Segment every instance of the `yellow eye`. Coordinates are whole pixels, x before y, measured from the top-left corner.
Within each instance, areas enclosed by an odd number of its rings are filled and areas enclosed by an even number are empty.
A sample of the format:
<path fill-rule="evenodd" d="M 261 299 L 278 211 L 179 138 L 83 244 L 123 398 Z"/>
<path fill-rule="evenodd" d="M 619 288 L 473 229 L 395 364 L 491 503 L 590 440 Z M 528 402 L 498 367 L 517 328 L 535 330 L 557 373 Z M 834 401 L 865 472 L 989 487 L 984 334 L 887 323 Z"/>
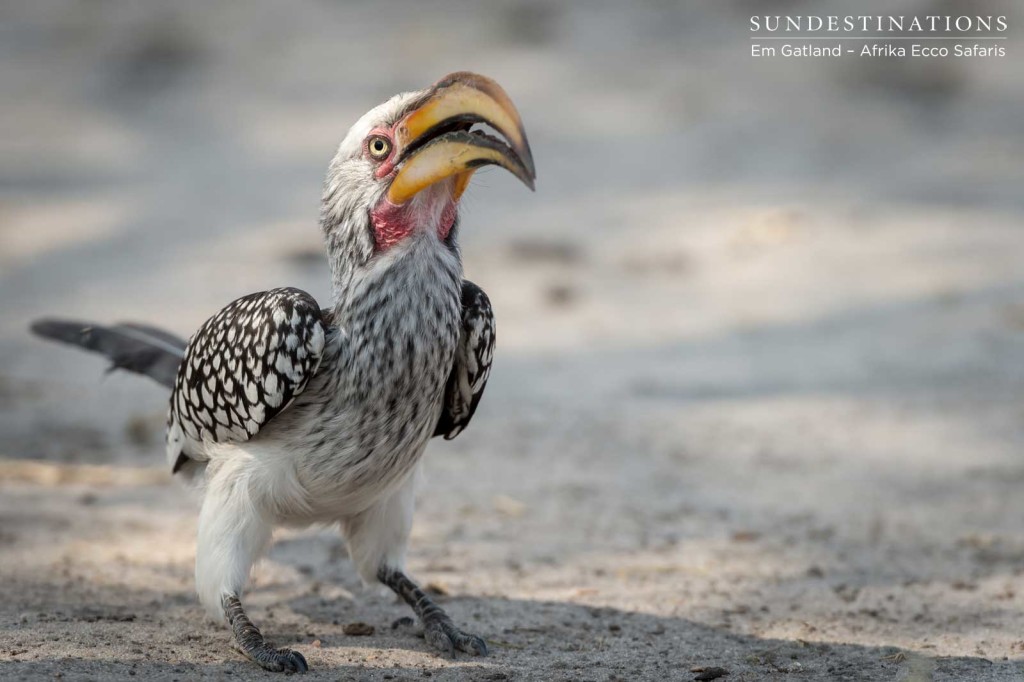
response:
<path fill-rule="evenodd" d="M 372 136 L 368 142 L 368 150 L 371 157 L 378 160 L 384 159 L 390 154 L 392 146 L 391 141 L 387 138 L 383 136 Z"/>

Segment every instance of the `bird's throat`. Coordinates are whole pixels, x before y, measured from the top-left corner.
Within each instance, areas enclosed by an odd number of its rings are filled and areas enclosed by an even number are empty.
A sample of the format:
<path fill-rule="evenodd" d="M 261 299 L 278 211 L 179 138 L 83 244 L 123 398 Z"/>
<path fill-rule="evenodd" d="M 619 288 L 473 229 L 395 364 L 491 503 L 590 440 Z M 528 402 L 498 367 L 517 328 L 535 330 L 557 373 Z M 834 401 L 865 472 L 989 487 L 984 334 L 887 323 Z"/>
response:
<path fill-rule="evenodd" d="M 400 243 L 410 236 L 420 231 L 436 231 L 438 239 L 444 241 L 448 236 L 457 217 L 457 203 L 448 198 L 443 204 L 427 205 L 414 202 L 404 205 L 395 205 L 383 199 L 371 213 L 371 220 L 374 232 L 375 245 L 377 252 L 383 252 Z"/>

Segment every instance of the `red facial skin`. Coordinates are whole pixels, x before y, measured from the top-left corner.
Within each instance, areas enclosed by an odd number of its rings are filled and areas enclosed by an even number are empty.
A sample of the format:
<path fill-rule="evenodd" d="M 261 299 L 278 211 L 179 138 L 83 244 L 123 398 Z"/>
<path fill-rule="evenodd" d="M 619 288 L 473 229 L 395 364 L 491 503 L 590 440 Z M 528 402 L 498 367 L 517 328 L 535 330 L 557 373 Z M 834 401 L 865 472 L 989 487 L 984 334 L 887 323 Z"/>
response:
<path fill-rule="evenodd" d="M 411 204 L 399 205 L 392 204 L 385 196 L 371 212 L 371 221 L 374 231 L 376 251 L 383 252 L 400 243 L 416 230 L 418 214 L 411 209 Z M 384 179 L 397 173 L 394 163 L 396 151 L 393 141 L 393 129 L 378 128 L 372 131 L 364 144 L 364 153 L 368 159 L 379 164 L 374 174 L 377 179 Z M 446 240 L 457 217 L 457 202 L 447 197 L 438 229 L 438 239 Z M 375 136 L 383 136 L 392 141 L 390 156 L 380 160 L 374 159 L 368 152 L 368 140 Z"/>

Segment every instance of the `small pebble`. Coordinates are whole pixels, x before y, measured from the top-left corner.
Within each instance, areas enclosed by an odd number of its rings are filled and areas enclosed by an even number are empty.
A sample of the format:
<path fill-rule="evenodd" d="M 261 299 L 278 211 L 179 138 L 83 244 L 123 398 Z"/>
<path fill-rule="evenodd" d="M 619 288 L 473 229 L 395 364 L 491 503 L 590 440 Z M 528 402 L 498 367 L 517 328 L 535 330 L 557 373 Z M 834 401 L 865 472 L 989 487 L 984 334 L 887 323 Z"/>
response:
<path fill-rule="evenodd" d="M 699 673 L 694 678 L 694 682 L 708 682 L 719 678 L 728 675 L 729 671 L 723 668 L 715 666 L 716 667 L 700 667 L 691 669 L 691 672 Z"/>
<path fill-rule="evenodd" d="M 343 633 L 350 636 L 372 636 L 375 632 L 375 627 L 366 623 L 360 622 L 353 622 L 343 626 Z"/>

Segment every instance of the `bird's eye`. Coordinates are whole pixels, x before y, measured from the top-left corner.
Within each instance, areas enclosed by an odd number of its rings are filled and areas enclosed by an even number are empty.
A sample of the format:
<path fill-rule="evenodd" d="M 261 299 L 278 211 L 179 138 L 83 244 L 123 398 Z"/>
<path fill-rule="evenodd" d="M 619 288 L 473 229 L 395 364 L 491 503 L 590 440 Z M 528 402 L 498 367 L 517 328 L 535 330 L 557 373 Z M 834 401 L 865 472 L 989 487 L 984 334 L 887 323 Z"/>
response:
<path fill-rule="evenodd" d="M 382 160 L 390 154 L 392 146 L 391 141 L 387 138 L 383 136 L 374 136 L 369 139 L 368 146 L 368 150 L 371 157 L 378 160 Z"/>

